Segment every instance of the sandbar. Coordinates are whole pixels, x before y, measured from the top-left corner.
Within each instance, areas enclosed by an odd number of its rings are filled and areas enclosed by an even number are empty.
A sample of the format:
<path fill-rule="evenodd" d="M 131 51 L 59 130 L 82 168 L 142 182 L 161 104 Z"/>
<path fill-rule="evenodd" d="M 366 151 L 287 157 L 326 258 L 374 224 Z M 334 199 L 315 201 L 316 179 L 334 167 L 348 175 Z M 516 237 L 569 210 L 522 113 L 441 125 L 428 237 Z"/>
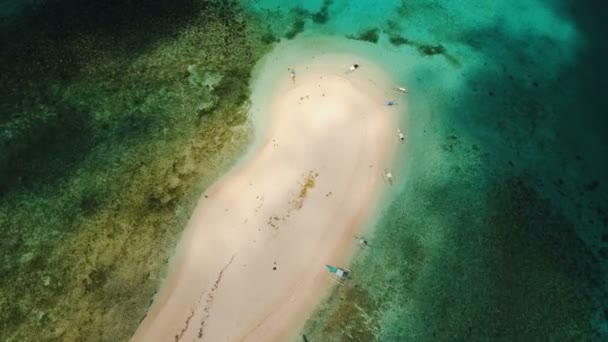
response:
<path fill-rule="evenodd" d="M 263 125 L 254 148 L 238 165 L 203 194 L 178 245 L 171 268 L 148 313 L 133 336 L 133 341 L 279 341 L 292 340 L 307 318 L 335 283 L 329 279 L 325 265 L 347 266 L 357 246 L 353 236 L 361 233 L 372 216 L 382 194 L 389 186 L 383 177 L 384 169 L 391 166 L 397 144 L 398 108 L 387 106 L 387 101 L 394 99 L 393 84 L 380 67 L 356 55 L 327 53 L 304 57 L 289 65 L 296 71 L 295 81 L 291 80 L 285 62 L 266 61 L 262 69 L 268 74 L 252 93 L 252 113 Z M 361 66 L 353 72 L 347 70 L 354 62 Z"/>

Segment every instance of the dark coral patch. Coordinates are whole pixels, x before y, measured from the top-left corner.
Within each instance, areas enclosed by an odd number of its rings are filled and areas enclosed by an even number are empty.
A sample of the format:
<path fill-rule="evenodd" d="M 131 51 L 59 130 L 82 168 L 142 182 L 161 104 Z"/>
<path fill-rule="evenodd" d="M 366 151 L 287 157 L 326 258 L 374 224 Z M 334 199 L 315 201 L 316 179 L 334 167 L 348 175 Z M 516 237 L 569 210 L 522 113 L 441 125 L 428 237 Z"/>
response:
<path fill-rule="evenodd" d="M 373 28 L 363 31 L 355 36 L 349 35 L 348 38 L 358 40 L 365 41 L 373 43 L 377 43 L 379 39 L 379 31 L 377 28 Z"/>
<path fill-rule="evenodd" d="M 389 37 L 389 41 L 392 45 L 397 46 L 404 45 L 408 45 L 412 44 L 412 42 L 405 38 L 399 35 L 390 35 Z"/>
<path fill-rule="evenodd" d="M 436 55 L 445 53 L 446 49 L 441 44 L 435 45 L 426 45 L 422 44 L 417 46 L 418 51 L 422 54 L 428 56 Z"/>

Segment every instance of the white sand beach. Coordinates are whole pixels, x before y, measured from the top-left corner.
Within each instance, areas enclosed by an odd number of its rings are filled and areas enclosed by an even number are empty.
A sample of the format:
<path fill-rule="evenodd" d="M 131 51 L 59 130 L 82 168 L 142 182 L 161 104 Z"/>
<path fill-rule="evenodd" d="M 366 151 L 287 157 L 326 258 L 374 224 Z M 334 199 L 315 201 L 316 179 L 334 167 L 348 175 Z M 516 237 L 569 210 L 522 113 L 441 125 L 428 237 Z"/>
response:
<path fill-rule="evenodd" d="M 382 193 L 388 187 L 383 178 L 383 170 L 391 165 L 399 139 L 396 133 L 398 108 L 386 106 L 386 102 L 397 97 L 391 89 L 393 85 L 386 74 L 371 62 L 352 55 L 320 54 L 298 58 L 296 62 L 267 60 L 262 68 L 261 78 L 253 92 L 252 114 L 265 126 L 260 131 L 263 136 L 252 150 L 238 166 L 209 189 L 201 199 L 181 239 L 170 271 L 148 314 L 133 337 L 133 341 L 291 341 L 321 299 L 335 283 L 329 279 L 325 264 L 348 267 L 348 263 L 357 246 L 353 236 L 361 233 L 372 216 Z M 287 66 L 295 68 L 296 78 L 292 84 Z M 348 67 L 356 62 L 362 66 L 349 74 Z"/>

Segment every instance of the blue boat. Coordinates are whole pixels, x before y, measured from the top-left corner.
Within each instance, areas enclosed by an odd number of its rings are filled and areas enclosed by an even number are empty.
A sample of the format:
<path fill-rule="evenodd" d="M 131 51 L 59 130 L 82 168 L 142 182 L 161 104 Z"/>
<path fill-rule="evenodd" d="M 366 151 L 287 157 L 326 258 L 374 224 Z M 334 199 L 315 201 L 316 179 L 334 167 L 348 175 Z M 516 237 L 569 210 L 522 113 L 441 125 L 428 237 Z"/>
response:
<path fill-rule="evenodd" d="M 342 285 L 343 285 L 343 282 L 339 280 L 345 280 L 350 278 L 350 275 L 351 271 L 345 268 L 335 267 L 330 265 L 326 265 L 326 267 L 330 273 L 335 274 L 338 279 L 331 278 L 335 281 Z"/>

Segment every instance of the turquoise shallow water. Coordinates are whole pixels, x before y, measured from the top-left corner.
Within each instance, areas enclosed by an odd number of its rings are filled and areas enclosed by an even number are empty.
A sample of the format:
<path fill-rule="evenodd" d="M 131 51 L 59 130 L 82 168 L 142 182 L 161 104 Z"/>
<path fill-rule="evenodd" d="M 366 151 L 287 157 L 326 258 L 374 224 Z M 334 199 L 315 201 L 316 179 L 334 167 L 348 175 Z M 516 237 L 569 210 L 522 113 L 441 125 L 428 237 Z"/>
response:
<path fill-rule="evenodd" d="M 607 261 L 608 255 L 606 97 L 606 6 L 598 1 L 526 0 L 359 0 L 199 2 L 180 1 L 149 4 L 137 1 L 93 3 L 74 1 L 5 1 L 0 4 L 2 38 L 0 85 L 0 247 L 0 341 L 126 341 L 145 312 L 197 194 L 231 164 L 223 154 L 244 149 L 247 76 L 258 58 L 280 40 L 320 36 L 361 40 L 401 84 L 409 88 L 404 119 L 408 141 L 398 159 L 395 174 L 398 181 L 378 215 L 368 249 L 356 256 L 353 282 L 335 290 L 308 322 L 303 332 L 312 341 L 608 341 Z M 219 82 L 208 88 L 209 77 Z M 47 4 L 31 8 L 26 3 Z"/>
<path fill-rule="evenodd" d="M 295 2 L 254 1 L 248 5 L 257 12 L 269 14 L 268 29 L 276 35 L 295 26 L 300 36 L 333 35 L 365 40 L 376 47 L 379 58 L 393 58 L 391 72 L 410 89 L 407 106 L 407 153 L 398 159 L 400 181 L 392 199 L 385 204 L 371 239 L 372 248 L 361 253 L 355 260 L 355 279 L 348 288 L 337 289 L 304 331 L 309 339 L 338 341 L 499 340 L 517 341 L 540 340 L 603 340 L 608 339 L 606 269 L 608 254 L 608 220 L 606 216 L 606 164 L 605 119 L 602 115 L 606 102 L 598 92 L 606 83 L 600 60 L 607 54 L 600 40 L 599 21 L 589 4 L 574 5 L 565 1 L 348 1 Z"/>

